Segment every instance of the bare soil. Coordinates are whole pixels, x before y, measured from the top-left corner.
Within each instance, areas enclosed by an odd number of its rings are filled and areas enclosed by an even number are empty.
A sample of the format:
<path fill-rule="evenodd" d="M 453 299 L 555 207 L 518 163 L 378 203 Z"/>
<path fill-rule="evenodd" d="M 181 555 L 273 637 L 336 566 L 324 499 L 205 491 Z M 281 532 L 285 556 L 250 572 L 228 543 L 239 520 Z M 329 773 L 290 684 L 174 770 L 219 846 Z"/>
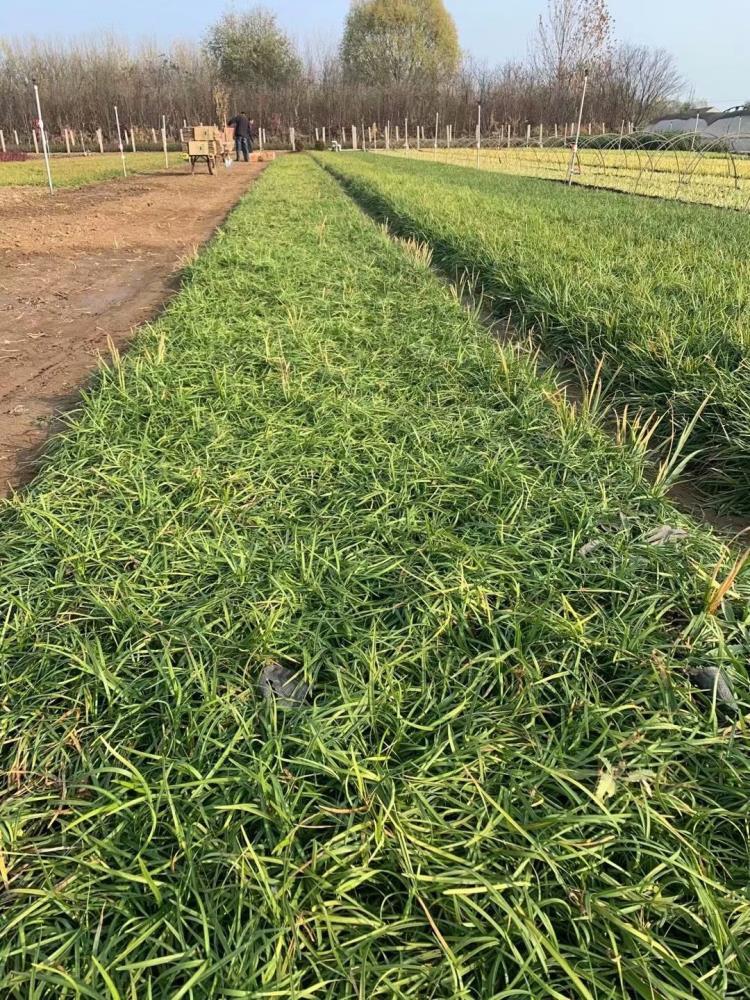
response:
<path fill-rule="evenodd" d="M 155 316 L 178 287 L 180 269 L 221 224 L 232 207 L 264 168 L 264 163 L 238 164 L 214 177 L 180 171 L 164 172 L 49 195 L 43 188 L 0 188 L 0 496 L 8 493 L 31 479 L 56 417 L 75 404 L 80 390 L 101 357 L 109 355 L 108 340 L 122 351 L 138 325 Z"/>

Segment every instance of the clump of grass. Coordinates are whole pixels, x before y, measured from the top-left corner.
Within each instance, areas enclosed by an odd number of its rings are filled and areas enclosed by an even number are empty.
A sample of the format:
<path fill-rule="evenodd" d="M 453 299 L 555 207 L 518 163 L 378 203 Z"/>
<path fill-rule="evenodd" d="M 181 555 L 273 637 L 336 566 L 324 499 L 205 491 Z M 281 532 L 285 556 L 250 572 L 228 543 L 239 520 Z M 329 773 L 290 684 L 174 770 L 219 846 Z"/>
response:
<path fill-rule="evenodd" d="M 527 358 L 494 343 L 415 255 L 388 240 L 309 158 L 291 157 L 273 166 L 190 270 L 189 282 L 158 323 L 142 331 L 126 362 L 114 359 L 30 490 L 5 504 L 0 519 L 0 751 L 6 783 L 0 822 L 0 991 L 4 997 L 446 998 L 667 996 L 675 1000 L 742 995 L 748 987 L 747 792 L 750 764 L 744 719 L 731 722 L 691 684 L 691 670 L 721 668 L 746 712 L 747 592 L 740 573 L 708 615 L 733 556 L 654 494 L 642 476 L 643 450 L 614 446 L 587 409 L 571 408 Z M 274 665 L 299 675 L 298 696 L 281 705 L 259 687 Z M 664 523 L 688 535 L 658 547 L 649 541 Z"/>
<path fill-rule="evenodd" d="M 574 190 L 532 179 L 493 175 L 471 169 L 383 157 L 329 158 L 325 162 L 360 200 L 407 236 L 431 244 L 437 263 L 453 272 L 472 271 L 503 316 L 512 308 L 520 322 L 534 328 L 546 350 L 591 377 L 599 368 L 615 402 L 657 413 L 660 419 L 655 440 L 677 439 L 701 409 L 688 449 L 697 452 L 689 470 L 697 484 L 722 511 L 750 514 L 750 338 L 750 265 L 746 249 L 750 235 L 750 217 L 709 208 L 648 200 L 606 192 Z"/>

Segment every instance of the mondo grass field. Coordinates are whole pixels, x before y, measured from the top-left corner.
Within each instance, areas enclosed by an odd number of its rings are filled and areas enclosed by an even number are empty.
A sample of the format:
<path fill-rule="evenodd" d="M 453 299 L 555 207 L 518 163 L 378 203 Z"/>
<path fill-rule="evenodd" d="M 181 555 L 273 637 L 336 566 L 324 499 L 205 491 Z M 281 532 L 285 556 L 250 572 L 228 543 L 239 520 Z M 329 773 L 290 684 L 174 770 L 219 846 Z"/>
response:
<path fill-rule="evenodd" d="M 744 214 L 598 191 L 574 189 L 530 178 L 508 177 L 472 169 L 378 155 L 329 155 L 322 160 L 363 204 L 404 234 L 429 243 L 438 263 L 452 273 L 469 271 L 499 311 L 512 311 L 518 323 L 533 328 L 545 350 L 593 379 L 600 369 L 611 399 L 660 418 L 655 440 L 679 437 L 701 412 L 686 449 L 695 453 L 691 468 L 696 483 L 718 508 L 744 515 L 750 513 L 750 392 L 750 217 Z"/>
<path fill-rule="evenodd" d="M 88 157 L 53 154 L 51 158 L 51 167 L 53 182 L 56 187 L 72 188 L 123 177 L 121 155 L 117 153 L 92 154 Z M 0 162 L 0 187 L 13 186 L 47 186 L 48 182 L 44 159 L 41 157 L 20 162 Z M 128 173 L 150 173 L 164 168 L 164 153 L 126 153 L 126 164 Z M 180 154 L 170 153 L 170 160 L 177 162 L 183 159 Z"/>
<path fill-rule="evenodd" d="M 572 179 L 575 185 L 606 188 L 639 195 L 711 205 L 743 211 L 750 209 L 750 156 L 672 149 L 614 149 L 582 147 L 575 158 Z M 501 146 L 481 148 L 478 160 L 476 148 L 465 146 L 433 149 L 428 140 L 421 149 L 390 149 L 389 156 L 475 167 L 502 173 L 566 181 L 570 163 L 570 149 L 563 146 Z"/>
<path fill-rule="evenodd" d="M 289 156 L 272 165 L 191 268 L 183 288 L 159 321 L 141 330 L 129 355 L 103 371 L 30 488 L 5 503 L 0 514 L 0 747 L 6 784 L 0 814 L 0 993 L 5 998 L 472 998 L 741 998 L 750 987 L 748 867 L 748 588 L 732 571 L 736 555 L 662 499 L 667 477 L 652 486 L 637 435 L 618 445 L 600 428 L 595 393 L 575 408 L 524 354 L 497 343 L 429 269 L 425 247 L 391 241 L 311 158 Z M 263 697 L 260 676 L 282 664 L 308 685 L 292 700 Z M 737 710 L 698 690 L 698 679 L 721 671 L 733 685 Z"/>

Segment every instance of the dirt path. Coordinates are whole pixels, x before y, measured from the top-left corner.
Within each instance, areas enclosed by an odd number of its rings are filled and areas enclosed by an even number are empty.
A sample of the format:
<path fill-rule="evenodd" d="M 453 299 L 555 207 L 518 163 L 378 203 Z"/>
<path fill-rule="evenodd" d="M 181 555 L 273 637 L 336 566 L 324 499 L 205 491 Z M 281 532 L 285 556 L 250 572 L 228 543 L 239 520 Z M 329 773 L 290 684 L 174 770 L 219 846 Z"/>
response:
<path fill-rule="evenodd" d="M 49 196 L 44 189 L 16 188 L 0 189 L 0 496 L 30 480 L 42 448 L 57 415 L 72 405 L 101 353 L 106 355 L 108 338 L 119 348 L 128 342 L 134 327 L 153 316 L 177 288 L 179 267 L 209 237 L 266 164 L 240 164 L 214 178 L 175 171 L 102 184 Z"/>

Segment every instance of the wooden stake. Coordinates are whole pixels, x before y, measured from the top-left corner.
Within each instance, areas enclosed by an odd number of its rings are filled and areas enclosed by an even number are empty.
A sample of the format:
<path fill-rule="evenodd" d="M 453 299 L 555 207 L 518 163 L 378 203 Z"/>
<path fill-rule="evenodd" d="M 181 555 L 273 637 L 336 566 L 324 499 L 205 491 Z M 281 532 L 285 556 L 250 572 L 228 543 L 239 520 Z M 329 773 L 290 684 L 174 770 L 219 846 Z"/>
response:
<path fill-rule="evenodd" d="M 588 81 L 588 71 L 584 71 L 584 78 L 576 133 L 574 143 L 571 151 L 571 155 L 569 164 L 567 181 L 568 185 L 572 185 L 575 162 L 577 155 L 580 137 L 582 118 L 584 107 Z"/>

